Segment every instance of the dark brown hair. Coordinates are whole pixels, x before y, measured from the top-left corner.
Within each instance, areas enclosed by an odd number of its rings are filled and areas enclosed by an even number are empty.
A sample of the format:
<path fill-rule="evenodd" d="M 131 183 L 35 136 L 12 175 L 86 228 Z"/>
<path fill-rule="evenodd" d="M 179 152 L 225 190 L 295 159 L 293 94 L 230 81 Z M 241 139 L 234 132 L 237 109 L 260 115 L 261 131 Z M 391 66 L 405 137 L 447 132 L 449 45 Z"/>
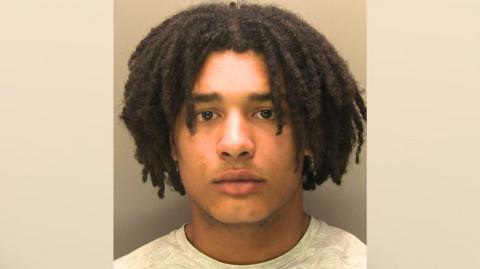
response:
<path fill-rule="evenodd" d="M 225 4 L 204 4 L 182 11 L 166 20 L 150 32 L 139 44 L 128 62 L 130 73 L 125 86 L 124 98 L 125 102 L 121 117 L 136 142 L 136 158 L 143 166 L 143 182 L 149 177 L 154 185 L 159 187 L 158 196 L 164 197 L 165 181 L 183 196 L 185 191 L 175 164 L 170 155 L 169 134 L 181 106 L 185 105 L 187 109 L 187 125 L 193 134 L 195 128 L 192 90 L 196 76 L 210 52 L 230 49 L 240 53 L 250 49 L 264 56 L 269 75 L 273 103 L 277 121 L 277 135 L 281 133 L 285 116 L 280 103 L 285 100 L 289 108 L 295 134 L 297 164 L 303 157 L 303 189 L 312 190 L 330 177 L 337 184 L 341 184 L 341 177 L 345 172 L 352 149 L 356 146 L 356 160 L 357 164 L 364 139 L 364 122 L 366 118 L 366 108 L 359 88 L 344 61 L 325 37 L 297 16 L 289 12 L 273 6 Z M 308 144 L 313 156 L 300 156 L 299 149 Z M 279 76 L 284 80 L 285 94 L 281 94 Z"/>

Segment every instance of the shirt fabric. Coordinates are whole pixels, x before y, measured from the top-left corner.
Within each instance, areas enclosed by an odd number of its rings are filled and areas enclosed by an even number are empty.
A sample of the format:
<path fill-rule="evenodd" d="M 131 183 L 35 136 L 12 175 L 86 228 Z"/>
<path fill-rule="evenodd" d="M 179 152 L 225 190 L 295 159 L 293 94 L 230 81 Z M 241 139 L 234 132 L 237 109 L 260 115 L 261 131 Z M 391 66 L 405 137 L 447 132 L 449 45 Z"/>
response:
<path fill-rule="evenodd" d="M 185 223 L 178 229 L 172 231 L 168 234 L 153 241 L 114 261 L 114 269 L 189 269 L 193 268 L 198 269 L 297 269 L 317 268 L 322 269 L 366 269 L 366 245 L 353 235 L 345 231 L 327 224 L 323 221 L 317 220 L 312 216 L 307 230 L 297 244 L 287 252 L 282 255 L 268 261 L 247 265 L 238 265 L 226 264 L 204 254 L 194 247 L 188 240 L 185 234 Z"/>

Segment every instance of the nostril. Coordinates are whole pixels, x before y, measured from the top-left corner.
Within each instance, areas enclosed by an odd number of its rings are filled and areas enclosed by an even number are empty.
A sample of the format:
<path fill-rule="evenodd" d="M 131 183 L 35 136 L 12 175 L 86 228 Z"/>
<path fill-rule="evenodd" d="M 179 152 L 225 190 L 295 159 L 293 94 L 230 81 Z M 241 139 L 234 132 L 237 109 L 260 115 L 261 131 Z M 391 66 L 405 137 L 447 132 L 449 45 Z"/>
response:
<path fill-rule="evenodd" d="M 245 151 L 241 152 L 239 155 L 239 157 L 243 157 L 244 156 L 249 155 L 249 152 Z"/>
<path fill-rule="evenodd" d="M 232 153 L 225 151 L 221 153 L 222 158 L 235 158 L 233 159 L 245 158 L 249 156 L 250 156 L 251 153 L 248 151 L 243 151 L 237 154 L 236 154 L 232 152 Z"/>

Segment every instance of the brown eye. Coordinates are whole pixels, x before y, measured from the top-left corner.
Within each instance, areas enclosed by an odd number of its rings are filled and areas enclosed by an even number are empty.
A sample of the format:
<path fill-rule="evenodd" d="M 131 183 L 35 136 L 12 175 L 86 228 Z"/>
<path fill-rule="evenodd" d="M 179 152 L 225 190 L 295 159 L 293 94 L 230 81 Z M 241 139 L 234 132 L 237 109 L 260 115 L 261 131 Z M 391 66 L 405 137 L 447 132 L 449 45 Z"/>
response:
<path fill-rule="evenodd" d="M 200 121 L 210 121 L 218 117 L 218 116 L 215 112 L 209 111 L 203 111 L 199 113 L 198 112 L 197 117 L 198 117 Z"/>
<path fill-rule="evenodd" d="M 272 110 L 270 109 L 264 109 L 260 110 L 254 114 L 257 118 L 268 120 L 270 120 L 274 119 L 274 114 Z"/>

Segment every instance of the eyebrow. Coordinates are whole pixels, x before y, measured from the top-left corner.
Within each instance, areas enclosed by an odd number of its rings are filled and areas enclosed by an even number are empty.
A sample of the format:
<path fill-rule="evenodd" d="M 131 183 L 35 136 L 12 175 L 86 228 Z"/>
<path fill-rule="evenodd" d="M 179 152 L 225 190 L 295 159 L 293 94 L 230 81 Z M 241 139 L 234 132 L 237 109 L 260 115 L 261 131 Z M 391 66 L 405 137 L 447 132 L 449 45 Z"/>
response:
<path fill-rule="evenodd" d="M 193 98 L 195 103 L 201 103 L 216 102 L 221 101 L 223 100 L 222 96 L 217 93 L 213 92 L 215 93 L 203 94 L 193 93 Z M 248 100 L 250 101 L 263 102 L 272 100 L 272 95 L 269 91 L 269 93 L 253 93 L 248 96 Z"/>

